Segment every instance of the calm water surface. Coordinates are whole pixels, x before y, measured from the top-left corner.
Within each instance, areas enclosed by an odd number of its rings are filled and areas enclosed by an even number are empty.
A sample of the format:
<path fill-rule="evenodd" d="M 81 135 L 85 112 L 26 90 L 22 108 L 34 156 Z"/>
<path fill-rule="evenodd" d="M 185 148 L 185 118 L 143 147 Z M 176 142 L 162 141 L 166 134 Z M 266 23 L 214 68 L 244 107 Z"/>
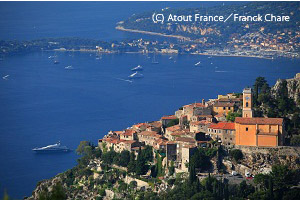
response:
<path fill-rule="evenodd" d="M 54 65 L 52 60 L 47 58 L 54 52 L 44 52 L 11 57 L 0 62 L 0 77 L 10 75 L 8 80 L 0 79 L 0 113 L 1 117 L 0 124 L 0 185 L 2 192 L 5 187 L 13 197 L 20 198 L 31 193 L 37 182 L 42 179 L 49 178 L 74 166 L 77 158 L 74 152 L 64 154 L 42 155 L 33 153 L 31 149 L 37 146 L 42 146 L 54 143 L 59 140 L 74 150 L 81 140 L 89 140 L 94 143 L 110 130 L 120 130 L 138 122 L 157 120 L 164 114 L 171 114 L 182 105 L 211 98 L 216 98 L 217 94 L 224 94 L 230 92 L 241 92 L 244 87 L 251 86 L 257 76 L 265 76 L 270 84 L 274 84 L 276 79 L 293 77 L 300 69 L 298 60 L 267 60 L 251 58 L 214 57 L 210 60 L 205 56 L 182 55 L 170 60 L 168 56 L 156 56 L 160 63 L 156 65 L 151 64 L 151 58 L 138 54 L 103 55 L 101 60 L 96 59 L 95 54 L 83 53 L 57 53 L 60 64 Z M 139 64 L 144 66 L 144 78 L 133 82 L 124 81 L 131 73 L 130 69 Z M 204 67 L 195 67 L 194 64 L 201 60 Z M 70 70 L 63 69 L 68 65 L 72 65 L 74 69 Z"/>

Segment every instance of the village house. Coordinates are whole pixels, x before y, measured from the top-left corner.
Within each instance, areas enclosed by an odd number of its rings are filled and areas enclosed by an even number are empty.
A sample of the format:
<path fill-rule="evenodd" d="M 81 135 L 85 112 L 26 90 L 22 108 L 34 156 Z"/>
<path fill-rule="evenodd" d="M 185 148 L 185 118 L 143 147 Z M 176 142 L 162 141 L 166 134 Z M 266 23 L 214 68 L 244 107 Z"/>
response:
<path fill-rule="evenodd" d="M 200 132 L 207 133 L 207 129 L 208 127 L 211 123 L 211 122 L 206 120 L 203 120 L 199 121 L 194 121 L 190 122 L 189 126 L 190 130 L 190 132 L 196 133 Z"/>
<path fill-rule="evenodd" d="M 172 141 L 176 140 L 177 137 L 189 137 L 194 138 L 195 134 L 191 134 L 189 131 L 189 129 L 184 129 L 176 131 L 175 131 L 170 134 L 170 139 L 168 140 Z"/>
<path fill-rule="evenodd" d="M 161 119 L 162 127 L 165 127 L 173 120 L 179 119 L 174 115 L 169 115 L 167 116 L 163 116 Z"/>
<path fill-rule="evenodd" d="M 139 147 L 143 145 L 139 142 L 134 140 L 123 140 L 116 137 L 106 137 L 108 138 L 99 139 L 98 142 L 98 147 L 102 150 L 105 148 L 109 150 L 109 149 L 113 149 L 115 151 L 120 153 L 121 152 L 124 150 L 130 151 L 135 147 Z"/>
<path fill-rule="evenodd" d="M 216 124 L 212 124 L 208 127 L 208 131 L 207 133 L 212 139 L 216 140 L 226 147 L 232 147 L 235 143 L 235 123 L 225 122 L 220 122 Z"/>
<path fill-rule="evenodd" d="M 199 121 L 206 120 L 210 122 L 213 122 L 214 121 L 214 117 L 211 115 L 194 115 L 196 116 L 192 116 L 190 121 L 193 122 Z"/>
<path fill-rule="evenodd" d="M 185 115 L 187 116 L 187 120 L 190 121 L 193 116 L 200 115 L 211 115 L 211 107 L 205 104 L 204 100 L 202 100 L 202 103 L 194 103 L 187 105 L 183 106 L 183 115 Z"/>
<path fill-rule="evenodd" d="M 284 144 L 284 134 L 285 136 L 284 123 L 283 118 L 259 118 L 253 117 L 252 102 L 252 92 L 251 88 L 247 88 L 243 90 L 243 117 L 238 117 L 235 119 L 236 139 L 236 145 L 255 146 L 272 147 L 279 146 Z"/>
<path fill-rule="evenodd" d="M 120 134 L 120 139 L 125 140 L 137 140 L 137 132 L 135 130 L 131 129 L 127 129 L 123 131 L 124 132 Z"/>
<path fill-rule="evenodd" d="M 146 123 L 139 123 L 132 126 L 133 131 L 134 130 L 138 132 L 145 131 L 150 125 Z"/>
<path fill-rule="evenodd" d="M 138 138 L 140 142 L 144 142 L 145 144 L 146 145 L 153 146 L 155 145 L 157 140 L 161 138 L 163 138 L 161 134 L 160 136 L 157 132 L 153 131 L 143 131 L 138 134 Z"/>
<path fill-rule="evenodd" d="M 175 125 L 173 126 L 167 127 L 165 130 L 165 132 L 164 137 L 168 139 L 169 140 L 171 140 L 171 134 L 177 131 L 182 130 L 182 127 L 179 125 Z"/>
<path fill-rule="evenodd" d="M 230 112 L 234 112 L 235 110 L 235 105 L 234 103 L 226 102 L 221 102 L 217 101 L 213 106 L 213 110 L 214 114 L 219 114 L 226 115 Z"/>
<path fill-rule="evenodd" d="M 161 133 L 162 129 L 162 122 L 160 121 L 154 121 L 147 124 L 149 124 L 149 125 L 146 129 L 146 131 L 154 131 L 160 133 Z"/>

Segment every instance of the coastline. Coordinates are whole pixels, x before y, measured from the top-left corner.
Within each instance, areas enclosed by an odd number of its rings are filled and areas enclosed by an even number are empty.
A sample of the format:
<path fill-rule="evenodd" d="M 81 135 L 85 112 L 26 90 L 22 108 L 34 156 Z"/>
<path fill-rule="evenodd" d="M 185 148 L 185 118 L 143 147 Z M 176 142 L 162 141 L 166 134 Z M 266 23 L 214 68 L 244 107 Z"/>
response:
<path fill-rule="evenodd" d="M 143 31 L 134 29 L 127 29 L 121 26 L 116 26 L 115 30 L 116 29 L 122 31 L 129 32 L 138 33 L 151 35 L 155 35 L 165 37 L 178 38 L 176 39 L 190 40 L 190 38 L 178 35 L 168 35 L 160 33 L 147 31 Z"/>
<path fill-rule="evenodd" d="M 119 52 L 113 51 L 115 52 L 109 51 L 99 51 L 92 49 L 84 49 L 80 50 L 68 49 L 63 50 L 59 49 L 56 49 L 52 50 L 43 50 L 45 51 L 64 52 L 88 52 L 106 54 L 123 54 L 121 53 L 128 54 L 143 54 L 143 52 Z M 273 59 L 271 58 L 261 56 L 247 55 L 240 55 L 230 54 L 226 55 L 222 54 L 218 54 L 200 53 L 192 53 L 188 54 L 175 54 L 178 55 L 200 55 L 207 56 L 226 57 L 237 57 L 254 58 L 271 60 Z M 155 52 L 156 54 L 165 55 L 175 55 L 172 53 L 167 53 Z M 154 53 L 152 50 L 151 52 L 147 52 L 150 53 Z"/>

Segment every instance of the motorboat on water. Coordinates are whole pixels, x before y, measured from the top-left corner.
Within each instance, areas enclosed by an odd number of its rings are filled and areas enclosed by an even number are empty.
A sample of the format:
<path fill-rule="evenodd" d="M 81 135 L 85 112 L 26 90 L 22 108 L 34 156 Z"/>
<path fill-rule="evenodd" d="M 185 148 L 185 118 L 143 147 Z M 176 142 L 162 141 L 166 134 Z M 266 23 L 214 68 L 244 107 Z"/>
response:
<path fill-rule="evenodd" d="M 195 64 L 193 65 L 197 66 L 201 65 L 201 61 L 200 61 Z"/>
<path fill-rule="evenodd" d="M 6 75 L 2 77 L 4 80 L 8 80 L 8 77 L 11 75 Z"/>
<path fill-rule="evenodd" d="M 131 71 L 142 71 L 143 69 L 144 68 L 140 65 L 139 65 L 136 67 L 131 69 Z"/>
<path fill-rule="evenodd" d="M 68 65 L 70 66 L 66 66 L 65 69 L 72 70 L 70 69 L 74 69 L 72 65 Z"/>
<path fill-rule="evenodd" d="M 54 63 L 55 64 L 59 64 L 59 61 L 55 60 Z"/>
<path fill-rule="evenodd" d="M 61 146 L 60 142 L 55 143 L 57 144 L 50 145 L 43 147 L 38 147 L 31 149 L 36 152 L 42 152 L 40 153 L 45 152 L 68 152 L 72 150 L 70 149 L 69 148 L 65 146 Z"/>
<path fill-rule="evenodd" d="M 136 72 L 128 76 L 129 79 L 134 79 L 143 78 L 144 76 L 144 75 L 138 72 Z"/>

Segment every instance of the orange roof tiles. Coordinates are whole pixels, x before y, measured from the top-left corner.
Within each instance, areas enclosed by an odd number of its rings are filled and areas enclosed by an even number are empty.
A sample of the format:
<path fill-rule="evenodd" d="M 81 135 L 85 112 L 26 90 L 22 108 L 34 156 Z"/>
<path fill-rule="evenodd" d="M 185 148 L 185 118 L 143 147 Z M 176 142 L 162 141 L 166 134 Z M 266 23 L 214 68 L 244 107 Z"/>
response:
<path fill-rule="evenodd" d="M 208 127 L 210 128 L 215 129 L 222 129 L 231 130 L 235 130 L 235 123 L 225 122 L 220 122 L 216 124 L 212 124 Z"/>
<path fill-rule="evenodd" d="M 172 132 L 176 131 L 181 130 L 181 126 L 179 125 L 176 125 L 166 128 L 166 130 Z"/>
<path fill-rule="evenodd" d="M 244 124 L 257 125 L 255 124 L 261 125 L 265 125 L 263 124 L 270 125 L 282 125 L 283 123 L 283 118 L 248 118 L 236 117 L 235 120 L 235 122 L 240 124 Z"/>
<path fill-rule="evenodd" d="M 143 131 L 138 134 L 140 135 L 154 137 L 158 137 L 156 138 L 161 137 L 163 137 L 156 132 L 154 131 Z"/>
<path fill-rule="evenodd" d="M 161 118 L 162 120 L 171 119 L 176 119 L 178 118 L 174 115 L 167 115 L 169 116 L 164 116 Z"/>
<path fill-rule="evenodd" d="M 126 129 L 124 135 L 128 136 L 132 136 L 135 132 L 136 134 L 136 131 L 131 129 Z"/>
<path fill-rule="evenodd" d="M 200 103 L 193 103 L 188 105 L 182 106 L 185 107 L 206 107 L 204 104 Z"/>

